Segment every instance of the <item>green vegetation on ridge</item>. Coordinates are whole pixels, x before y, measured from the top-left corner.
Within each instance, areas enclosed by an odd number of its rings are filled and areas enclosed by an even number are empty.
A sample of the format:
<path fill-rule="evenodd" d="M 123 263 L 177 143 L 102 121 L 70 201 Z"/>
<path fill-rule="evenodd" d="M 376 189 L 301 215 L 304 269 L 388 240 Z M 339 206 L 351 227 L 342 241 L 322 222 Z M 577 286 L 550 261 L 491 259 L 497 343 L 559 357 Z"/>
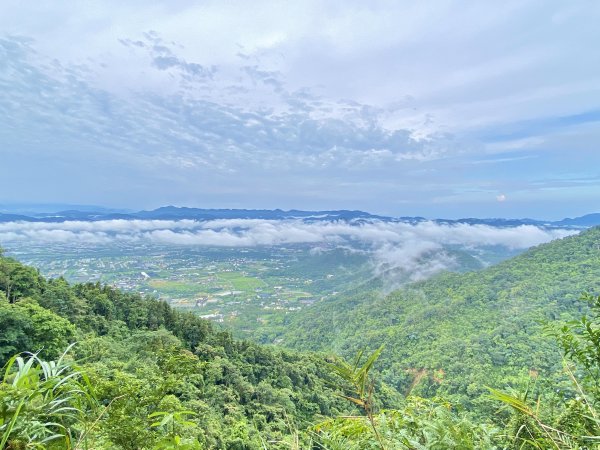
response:
<path fill-rule="evenodd" d="M 84 362 L 80 368 L 87 376 L 101 405 L 110 406 L 99 419 L 98 430 L 87 437 L 94 442 L 88 448 L 119 448 L 128 449 L 153 448 L 163 436 L 161 430 L 151 427 L 150 415 L 163 411 L 194 411 L 196 415 L 185 433 L 195 436 L 202 446 L 210 448 L 245 449 L 260 448 L 262 440 L 271 442 L 270 448 L 287 448 L 296 427 L 304 428 L 320 418 L 350 411 L 349 407 L 330 387 L 332 378 L 322 357 L 297 353 L 232 339 L 229 333 L 215 330 L 211 323 L 191 314 L 177 311 L 164 302 L 96 284 L 83 284 L 71 286 L 62 279 L 46 280 L 34 270 L 11 259 L 0 257 L 0 346 L 0 367 L 16 352 L 33 351 L 42 359 L 56 359 L 71 341 L 79 341 L 71 352 L 73 357 Z M 20 393 L 0 391 L 0 397 Z"/>
<path fill-rule="evenodd" d="M 493 404 L 486 400 L 486 386 L 526 385 L 530 372 L 548 377 L 560 371 L 561 365 L 554 341 L 544 333 L 544 321 L 569 320 L 579 318 L 587 306 L 578 300 L 582 291 L 600 292 L 600 229 L 595 229 L 533 248 L 521 255 L 483 270 L 461 274 L 444 273 L 426 281 L 410 284 L 385 296 L 373 292 L 367 295 L 362 292 L 321 303 L 296 315 L 275 339 L 287 346 L 300 349 L 330 351 L 349 357 L 365 346 L 374 349 L 385 343 L 387 349 L 380 361 L 384 380 L 401 392 L 429 396 L 442 395 L 474 411 L 492 412 Z"/>
<path fill-rule="evenodd" d="M 0 388 L 0 441 L 7 449 L 38 448 L 152 449 L 181 448 L 252 449 L 256 448 L 433 449 L 457 448 L 472 449 L 596 449 L 600 426 L 598 377 L 600 368 L 600 297 L 586 296 L 586 304 L 575 291 L 598 290 L 600 230 L 596 229 L 536 248 L 516 258 L 480 272 L 442 275 L 428 281 L 412 284 L 383 298 L 375 294 L 325 302 L 309 310 L 317 315 L 303 333 L 289 326 L 296 346 L 335 349 L 349 357 L 355 350 L 384 343 L 385 351 L 375 351 L 363 366 L 361 361 L 328 363 L 322 356 L 240 341 L 192 314 L 173 309 L 165 302 L 93 283 L 71 285 L 62 279 L 45 279 L 37 271 L 10 258 L 0 257 L 0 364 L 8 362 Z M 77 344 L 64 356 L 64 349 L 76 340 Z M 377 372 L 371 372 L 380 353 Z M 501 402 L 508 408 L 497 414 Z M 566 324 L 585 313 L 589 316 Z"/>

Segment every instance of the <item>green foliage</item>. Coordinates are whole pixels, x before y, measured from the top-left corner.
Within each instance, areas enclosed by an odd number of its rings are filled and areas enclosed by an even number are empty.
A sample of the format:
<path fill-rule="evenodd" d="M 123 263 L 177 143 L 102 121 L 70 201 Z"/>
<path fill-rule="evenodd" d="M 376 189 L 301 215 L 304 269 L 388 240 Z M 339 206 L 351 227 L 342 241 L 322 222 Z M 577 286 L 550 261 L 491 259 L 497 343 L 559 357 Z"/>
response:
<path fill-rule="evenodd" d="M 335 363 L 330 366 L 342 379 L 350 384 L 357 398 L 348 397 L 348 399 L 362 408 L 367 409 L 369 403 L 373 403 L 370 399 L 373 393 L 374 383 L 372 379 L 370 379 L 369 374 L 374 364 L 381 354 L 383 350 L 382 346 L 366 358 L 366 362 L 361 366 L 360 364 L 365 351 L 360 351 L 356 356 L 352 364 L 348 363 L 342 359 L 337 359 Z"/>
<path fill-rule="evenodd" d="M 359 407 L 364 411 L 368 419 L 374 434 L 382 450 L 386 450 L 374 420 L 374 402 L 373 397 L 375 381 L 370 377 L 371 369 L 383 350 L 382 346 L 366 358 L 366 362 L 360 366 L 364 351 L 359 351 L 351 365 L 342 359 L 338 359 L 335 364 L 330 366 L 343 380 L 350 385 L 353 395 L 343 395 L 343 397 Z"/>
<path fill-rule="evenodd" d="M 333 450 L 338 449 L 366 450 L 379 448 L 415 450 L 428 449 L 455 449 L 474 450 L 484 449 L 488 450 L 502 448 L 499 442 L 499 430 L 492 426 L 475 424 L 463 416 L 459 416 L 446 401 L 409 397 L 401 408 L 394 410 L 383 410 L 373 418 L 380 436 L 381 442 L 374 438 L 369 421 L 366 417 L 343 417 L 326 421 L 314 427 L 316 440 L 322 448 Z"/>
<path fill-rule="evenodd" d="M 495 444 L 497 431 L 490 426 L 473 424 L 465 418 L 457 416 L 449 403 L 440 399 L 430 400 L 417 397 L 407 397 L 400 409 L 386 410 L 376 415 L 373 400 L 375 383 L 370 373 L 383 350 L 382 346 L 366 358 L 365 362 L 361 365 L 364 353 L 360 351 L 351 364 L 339 358 L 330 366 L 347 384 L 353 395 L 342 395 L 365 412 L 366 418 L 350 416 L 325 421 L 312 428 L 316 433 L 316 440 L 323 448 L 332 449 L 340 448 L 361 449 L 446 449 L 450 448 L 471 449 L 491 449 L 496 448 Z"/>
<path fill-rule="evenodd" d="M 579 320 L 568 322 L 559 327 L 550 325 L 546 329 L 557 339 L 565 357 L 571 359 L 580 369 L 583 373 L 582 375 L 587 388 L 598 402 L 600 399 L 600 296 L 595 296 L 585 293 L 581 299 L 585 301 L 591 306 L 591 316 L 584 316 Z"/>
<path fill-rule="evenodd" d="M 100 408 L 92 426 L 83 422 L 70 424 L 70 430 L 80 430 L 90 426 L 86 439 L 88 447 L 98 449 L 184 448 L 255 449 L 268 442 L 269 448 L 287 448 L 296 441 L 308 445 L 310 438 L 300 431 L 326 416 L 349 412 L 350 407 L 330 387 L 332 379 L 323 356 L 298 353 L 235 340 L 228 333 L 215 329 L 211 323 L 188 313 L 180 313 L 157 299 L 127 293 L 105 286 L 90 283 L 71 286 L 63 280 L 46 280 L 36 274 L 35 284 L 39 287 L 32 299 L 20 297 L 13 303 L 0 302 L 0 355 L 6 361 L 10 355 L 27 350 L 41 350 L 40 355 L 54 357 L 76 338 L 79 342 L 73 353 L 91 383 Z M 168 419 L 164 426 L 151 426 L 161 416 Z M 182 411 L 194 411 L 193 415 L 182 416 Z"/>
<path fill-rule="evenodd" d="M 72 364 L 66 361 L 66 351 L 58 360 L 48 362 L 41 359 L 37 354 L 15 355 L 8 361 L 0 388 L 0 448 L 14 449 L 25 448 L 75 448 L 87 435 L 86 416 L 93 410 L 94 404 L 89 383 L 81 373 L 73 369 Z"/>
<path fill-rule="evenodd" d="M 528 391 L 521 395 L 490 389 L 492 397 L 510 407 L 514 413 L 507 427 L 509 440 L 520 448 L 543 449 L 549 448 L 564 449 L 583 449 L 600 444 L 600 421 L 598 379 L 600 371 L 600 298 L 584 293 L 583 299 L 591 305 L 591 315 L 561 325 L 548 323 L 547 330 L 550 335 L 554 336 L 562 350 L 565 359 L 564 368 L 572 383 L 573 398 L 565 398 L 558 404 L 557 412 L 551 411 L 539 395 L 532 406 L 528 400 Z"/>
<path fill-rule="evenodd" d="M 8 362 L 0 389 L 0 448 L 187 449 L 287 449 L 291 448 L 404 449 L 582 448 L 597 446 L 600 366 L 600 298 L 587 296 L 588 306 L 575 300 L 574 290 L 599 289 L 598 245 L 600 230 L 595 230 L 535 249 L 516 258 L 475 274 L 447 274 L 428 281 L 410 285 L 384 298 L 358 291 L 354 297 L 329 301 L 306 311 L 304 320 L 289 325 L 285 339 L 299 347 L 334 349 L 347 356 L 366 346 L 350 364 L 340 358 L 329 364 L 322 355 L 301 353 L 233 339 L 230 334 L 193 315 L 174 310 L 164 302 L 93 283 L 70 285 L 62 279 L 46 280 L 35 271 L 0 255 L 0 361 Z M 79 343 L 71 352 L 79 363 L 77 368 L 59 353 L 76 339 Z M 563 367 L 553 342 L 557 341 L 567 361 Z M 507 407 L 496 415 L 499 401 Z M 574 318 L 591 309 L 591 313 L 578 320 Z M 490 392 L 485 385 L 502 387 Z M 38 352 L 24 357 L 23 350 Z M 407 397 L 400 401 L 398 391 Z M 58 357 L 56 363 L 44 362 Z"/>
<path fill-rule="evenodd" d="M 188 417 L 197 415 L 194 411 L 179 410 L 174 412 L 157 411 L 147 416 L 151 419 L 161 419 L 152 423 L 150 426 L 163 430 L 165 437 L 155 444 L 154 449 L 158 450 L 179 449 L 194 450 L 203 448 L 197 439 L 182 439 L 178 433 L 180 429 L 185 428 L 195 427 L 196 423 L 186 419 Z M 175 402 L 178 403 L 178 400 L 174 397 Z"/>
<path fill-rule="evenodd" d="M 582 291 L 600 292 L 600 228 L 594 228 L 580 234 L 536 247 L 514 258 L 480 271 L 460 274 L 445 273 L 425 281 L 405 285 L 388 295 L 360 291 L 316 304 L 299 312 L 276 338 L 286 345 L 300 350 L 327 351 L 349 358 L 366 345 L 369 352 L 384 344 L 388 350 L 381 357 L 379 363 L 381 379 L 401 393 L 429 397 L 442 396 L 482 417 L 495 413 L 495 403 L 489 399 L 485 385 L 520 388 L 526 384 L 531 370 L 562 391 L 565 387 L 560 355 L 556 350 L 555 339 L 544 332 L 544 322 L 575 320 L 589 308 L 577 300 Z M 540 383 L 537 388 L 553 392 Z"/>
<path fill-rule="evenodd" d="M 44 283 L 38 301 L 40 305 L 55 312 L 61 316 L 68 319 L 73 322 L 88 315 L 89 306 L 83 301 L 79 299 L 69 284 L 62 278 L 51 279 Z"/>
<path fill-rule="evenodd" d="M 54 358 L 58 356 L 74 338 L 76 329 L 69 321 L 38 305 L 32 300 L 24 300 L 11 304 L 0 301 L 0 352 L 0 365 L 4 364 L 10 356 L 18 352 L 29 350 L 37 351 L 43 357 Z"/>
<path fill-rule="evenodd" d="M 23 265 L 11 258 L 0 257 L 0 290 L 4 291 L 4 296 L 12 303 L 24 297 L 29 297 L 38 295 L 40 291 L 40 283 L 41 279 L 35 269 Z"/>

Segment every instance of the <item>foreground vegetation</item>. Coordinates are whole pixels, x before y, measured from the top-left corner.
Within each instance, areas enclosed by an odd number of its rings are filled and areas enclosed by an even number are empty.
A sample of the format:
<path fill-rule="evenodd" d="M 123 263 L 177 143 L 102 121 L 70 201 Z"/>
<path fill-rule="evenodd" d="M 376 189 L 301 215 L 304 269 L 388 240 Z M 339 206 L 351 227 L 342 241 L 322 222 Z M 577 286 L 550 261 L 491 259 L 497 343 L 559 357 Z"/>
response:
<path fill-rule="evenodd" d="M 232 339 L 229 333 L 213 329 L 211 323 L 188 313 L 180 313 L 161 301 L 123 292 L 97 284 L 83 284 L 71 286 L 62 279 L 46 280 L 33 269 L 8 258 L 1 258 L 0 290 L 0 365 L 6 364 L 14 354 L 28 350 L 34 352 L 35 356 L 20 355 L 37 373 L 42 361 L 57 359 L 71 342 L 78 342 L 61 361 L 71 360 L 72 373 L 83 375 L 93 389 L 93 398 L 100 409 L 82 414 L 92 423 L 79 424 L 79 433 L 95 424 L 86 435 L 89 448 L 153 448 L 161 442 L 168 424 L 150 426 L 158 420 L 156 414 L 166 412 L 167 421 L 183 422 L 169 429 L 190 436 L 207 448 L 259 448 L 265 441 L 272 447 L 288 448 L 285 443 L 294 441 L 293 430 L 305 427 L 319 418 L 350 412 L 348 404 L 335 395 L 330 374 L 322 357 L 270 348 Z M 21 391 L 18 383 L 12 388 L 15 364 L 9 364 L 3 387 L 0 430 L 5 430 L 21 397 L 31 395 Z M 24 440 L 41 438 L 38 432 L 21 435 Z M 51 418 L 48 423 L 62 423 Z"/>
<path fill-rule="evenodd" d="M 49 280 L 11 258 L 0 257 L 0 363 L 4 368 L 0 390 L 0 448 L 16 449 L 27 448 L 135 449 L 198 448 L 246 449 L 264 448 L 391 449 L 595 448 L 600 431 L 600 298 L 588 295 L 581 301 L 567 298 L 566 304 L 549 294 L 549 305 L 561 305 L 556 316 L 503 336 L 499 343 L 510 342 L 509 350 L 483 340 L 473 349 L 471 340 L 454 342 L 467 355 L 481 351 L 483 360 L 495 351 L 504 352 L 505 360 L 455 373 L 460 359 L 445 373 L 436 365 L 457 353 L 437 340 L 435 322 L 427 346 L 419 335 L 408 349 L 388 345 L 349 362 L 319 354 L 296 352 L 233 339 L 230 334 L 193 315 L 177 311 L 160 301 L 96 284 L 70 285 L 62 279 Z M 597 229 L 551 246 L 571 250 L 567 257 L 558 253 L 547 261 L 547 269 L 568 260 L 574 264 L 569 276 L 578 282 L 586 278 L 578 270 L 597 271 L 589 246 L 598 241 Z M 456 276 L 443 276 L 434 283 L 457 282 L 447 295 L 456 301 L 444 314 L 466 333 L 474 328 L 458 312 L 472 312 L 471 305 L 475 305 L 484 323 L 499 306 L 500 298 L 488 305 L 474 294 L 468 301 L 458 295 L 471 288 L 458 284 Z M 428 358 L 407 375 L 400 352 L 406 352 L 421 344 L 423 354 L 444 348 L 435 365 Z M 527 333 L 527 340 L 520 344 L 553 362 L 543 371 L 514 356 L 516 346 Z M 524 270 L 556 250 L 541 247 L 515 260 Z M 409 376 L 410 385 L 383 383 L 395 370 L 398 376 Z M 354 335 L 352 345 L 371 344 L 372 333 Z M 482 283 L 501 274 L 494 268 L 478 276 Z M 562 319 L 587 310 L 585 318 L 565 323 Z M 507 373 L 522 361 L 527 375 Z M 505 264 L 506 288 L 516 275 Z M 388 320 L 407 317 L 400 311 L 389 311 Z M 532 308 L 543 304 L 538 297 L 531 299 Z M 550 283 L 537 270 L 539 284 Z M 512 299 L 502 300 L 515 307 L 517 291 Z M 520 327 L 524 319 L 516 316 L 513 323 Z M 485 328 L 476 335 L 485 338 Z M 450 395 L 441 397 L 445 387 Z M 425 389 L 431 384 L 442 388 Z"/>

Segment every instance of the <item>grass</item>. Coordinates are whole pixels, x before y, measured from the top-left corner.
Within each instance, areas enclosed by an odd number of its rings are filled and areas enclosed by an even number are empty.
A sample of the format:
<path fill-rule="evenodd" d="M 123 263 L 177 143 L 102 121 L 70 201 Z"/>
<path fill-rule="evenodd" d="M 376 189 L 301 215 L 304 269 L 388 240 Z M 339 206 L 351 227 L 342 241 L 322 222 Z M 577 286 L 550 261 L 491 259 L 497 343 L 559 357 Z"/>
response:
<path fill-rule="evenodd" d="M 153 279 L 153 280 L 148 281 L 148 285 L 157 290 L 161 292 L 166 293 L 178 295 L 190 295 L 199 293 L 203 291 L 204 287 L 194 283 L 178 281 L 162 280 Z"/>
<path fill-rule="evenodd" d="M 257 278 L 250 277 L 243 275 L 238 272 L 222 272 L 215 275 L 220 282 L 228 283 L 233 290 L 246 291 L 252 291 L 258 288 L 263 288 L 268 285 L 262 280 Z"/>

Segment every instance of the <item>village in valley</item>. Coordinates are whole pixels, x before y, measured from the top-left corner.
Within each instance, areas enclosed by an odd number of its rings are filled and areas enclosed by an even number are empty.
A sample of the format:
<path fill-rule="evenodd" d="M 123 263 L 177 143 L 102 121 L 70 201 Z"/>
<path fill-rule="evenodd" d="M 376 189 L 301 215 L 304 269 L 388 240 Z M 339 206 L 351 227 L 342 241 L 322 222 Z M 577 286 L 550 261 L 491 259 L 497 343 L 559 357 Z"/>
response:
<path fill-rule="evenodd" d="M 43 275 L 54 278 L 63 277 L 70 282 L 100 282 L 128 291 L 159 298 L 177 308 L 191 311 L 203 318 L 226 325 L 241 335 L 259 328 L 284 323 L 287 315 L 308 307 L 318 301 L 325 301 L 358 280 L 356 269 L 363 266 L 366 280 L 369 274 L 367 257 L 347 254 L 338 249 L 321 247 L 317 249 L 304 245 L 255 248 L 191 247 L 116 244 L 109 247 L 88 245 L 66 248 L 59 243 L 53 244 L 21 246 L 14 254 L 28 264 L 39 268 Z"/>

